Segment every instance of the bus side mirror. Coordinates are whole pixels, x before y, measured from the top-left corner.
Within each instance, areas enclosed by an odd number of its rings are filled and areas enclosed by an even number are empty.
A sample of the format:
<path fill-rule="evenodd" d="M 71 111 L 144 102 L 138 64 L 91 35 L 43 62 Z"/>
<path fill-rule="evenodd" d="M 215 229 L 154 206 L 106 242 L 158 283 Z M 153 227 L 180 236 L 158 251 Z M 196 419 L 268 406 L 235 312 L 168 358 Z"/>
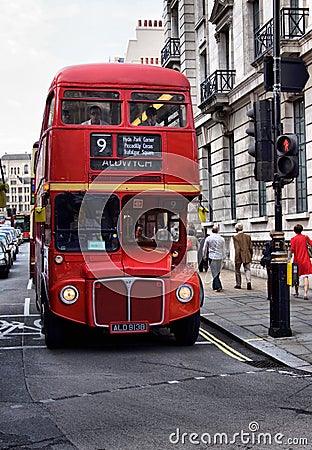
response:
<path fill-rule="evenodd" d="M 41 207 L 36 207 L 35 210 L 35 222 L 42 223 L 42 222 L 46 222 L 46 212 L 45 208 Z"/>

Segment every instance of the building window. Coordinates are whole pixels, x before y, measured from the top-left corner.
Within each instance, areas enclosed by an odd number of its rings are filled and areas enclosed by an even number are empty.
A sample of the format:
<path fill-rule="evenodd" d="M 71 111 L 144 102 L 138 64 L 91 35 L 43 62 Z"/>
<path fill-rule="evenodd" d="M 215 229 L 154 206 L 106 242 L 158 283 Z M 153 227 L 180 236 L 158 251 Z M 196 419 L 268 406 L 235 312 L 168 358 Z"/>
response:
<path fill-rule="evenodd" d="M 255 0 L 253 3 L 253 31 L 255 37 L 260 28 L 260 15 L 259 0 Z M 261 55 L 261 44 L 257 39 L 253 42 L 255 42 L 255 46 L 254 50 L 255 56 L 256 58 L 260 53 Z"/>
<path fill-rule="evenodd" d="M 198 0 L 198 19 L 201 19 L 204 15 L 205 17 L 206 11 L 206 0 Z"/>
<path fill-rule="evenodd" d="M 28 174 L 29 172 L 28 165 L 24 165 L 24 174 Z"/>
<path fill-rule="evenodd" d="M 231 219 L 234 220 L 236 219 L 236 197 L 235 176 L 235 164 L 234 143 L 234 135 L 230 133 L 229 138 L 229 160 L 230 168 L 229 166 L 230 174 L 230 184 L 231 206 Z"/>
<path fill-rule="evenodd" d="M 266 184 L 264 181 L 260 181 L 259 184 L 258 190 L 259 194 L 259 216 L 265 216 L 267 215 L 267 211 L 266 192 Z"/>
<path fill-rule="evenodd" d="M 299 145 L 299 175 L 296 180 L 296 209 L 297 213 L 307 211 L 307 179 L 306 156 L 306 145 L 305 122 L 305 114 L 304 98 L 294 102 L 294 133 L 298 135 Z"/>
<path fill-rule="evenodd" d="M 207 182 L 208 192 L 208 208 L 209 212 L 208 213 L 209 217 L 209 221 L 212 222 L 213 220 L 213 212 L 212 193 L 212 173 L 211 154 L 211 145 L 207 146 L 207 166 L 208 178 Z"/>
<path fill-rule="evenodd" d="M 207 67 L 207 54 L 205 49 L 201 54 L 200 52 L 200 78 L 201 82 L 205 81 L 208 76 Z"/>
<path fill-rule="evenodd" d="M 202 155 L 201 170 L 200 168 L 201 173 L 200 175 L 202 187 L 203 201 L 203 205 L 208 208 L 208 215 L 205 219 L 211 222 L 213 219 L 212 195 L 212 181 L 211 158 L 211 147 L 209 144 L 202 147 Z"/>

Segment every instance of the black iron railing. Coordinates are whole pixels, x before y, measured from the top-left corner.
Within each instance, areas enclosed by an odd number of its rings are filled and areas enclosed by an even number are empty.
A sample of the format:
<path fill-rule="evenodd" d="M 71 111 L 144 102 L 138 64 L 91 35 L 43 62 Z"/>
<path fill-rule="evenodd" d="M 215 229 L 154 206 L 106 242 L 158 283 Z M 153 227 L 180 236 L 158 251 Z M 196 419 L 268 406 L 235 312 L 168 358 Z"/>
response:
<path fill-rule="evenodd" d="M 281 11 L 281 39 L 292 39 L 300 37 L 304 35 L 306 31 L 307 23 L 309 12 L 309 8 L 283 8 Z M 270 49 L 273 47 L 273 19 L 268 22 L 255 33 L 255 59 L 260 57 Z"/>
<path fill-rule="evenodd" d="M 256 59 L 263 55 L 264 53 L 273 47 L 273 19 L 271 19 L 271 20 L 258 30 L 255 35 L 255 57 Z"/>
<path fill-rule="evenodd" d="M 180 56 L 180 42 L 179 38 L 169 38 L 165 45 L 161 51 L 161 65 L 164 66 L 166 65 L 168 61 L 172 58 L 179 58 Z"/>
<path fill-rule="evenodd" d="M 281 25 L 281 37 L 285 39 L 290 38 L 288 39 L 299 37 L 304 35 L 306 31 L 307 22 L 308 20 L 309 12 L 308 8 L 296 8 L 298 9 L 290 8 L 282 8 Z"/>
<path fill-rule="evenodd" d="M 201 103 L 205 102 L 211 97 L 219 93 L 226 93 L 230 92 L 233 88 L 235 75 L 235 70 L 217 70 L 203 81 L 200 86 L 201 92 Z"/>

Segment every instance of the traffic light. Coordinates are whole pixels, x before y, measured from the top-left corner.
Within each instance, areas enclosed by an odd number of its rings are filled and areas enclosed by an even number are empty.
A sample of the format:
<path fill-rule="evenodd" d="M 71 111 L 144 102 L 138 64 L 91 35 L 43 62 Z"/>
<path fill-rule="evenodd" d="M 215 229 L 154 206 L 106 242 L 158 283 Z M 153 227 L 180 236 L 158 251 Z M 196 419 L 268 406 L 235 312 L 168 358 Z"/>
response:
<path fill-rule="evenodd" d="M 35 204 L 35 178 L 31 178 L 31 195 L 30 204 L 33 205 Z"/>
<path fill-rule="evenodd" d="M 299 173 L 299 151 L 298 138 L 296 134 L 283 134 L 278 137 L 276 142 L 277 154 L 277 170 L 278 174 L 281 179 L 292 179 L 298 177 Z"/>
<path fill-rule="evenodd" d="M 255 158 L 255 171 L 254 171 L 256 180 L 261 181 L 273 181 L 274 175 L 273 149 L 272 130 L 272 102 L 270 99 L 266 99 L 254 102 L 253 107 L 247 111 L 247 116 L 252 120 L 246 132 L 250 137 L 254 137 L 254 139 L 250 144 L 248 148 L 248 153 Z"/>

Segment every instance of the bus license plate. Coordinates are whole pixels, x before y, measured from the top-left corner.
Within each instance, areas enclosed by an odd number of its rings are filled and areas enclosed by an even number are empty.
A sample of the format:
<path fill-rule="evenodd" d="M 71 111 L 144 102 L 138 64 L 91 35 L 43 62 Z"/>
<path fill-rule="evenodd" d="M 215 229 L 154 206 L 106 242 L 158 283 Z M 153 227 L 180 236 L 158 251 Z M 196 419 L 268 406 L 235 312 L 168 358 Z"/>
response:
<path fill-rule="evenodd" d="M 111 322 L 110 325 L 110 333 L 112 334 L 133 333 L 145 333 L 149 331 L 149 323 L 147 322 Z"/>

